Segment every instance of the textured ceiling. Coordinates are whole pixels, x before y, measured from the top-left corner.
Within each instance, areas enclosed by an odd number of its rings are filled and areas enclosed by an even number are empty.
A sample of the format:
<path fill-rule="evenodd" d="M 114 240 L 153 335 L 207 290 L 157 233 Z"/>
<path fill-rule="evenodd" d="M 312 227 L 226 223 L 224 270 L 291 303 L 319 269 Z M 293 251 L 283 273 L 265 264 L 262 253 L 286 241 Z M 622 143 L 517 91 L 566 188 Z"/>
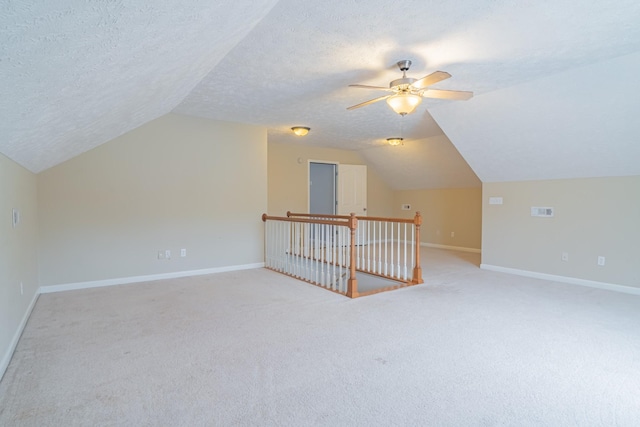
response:
<path fill-rule="evenodd" d="M 166 0 L 155 2 L 84 0 L 28 1 L 3 1 L 0 6 L 0 81 L 2 94 L 0 102 L 0 152 L 34 172 L 38 172 L 75 156 L 171 111 L 253 27 L 275 5 L 276 0 L 235 1 L 231 0 Z"/>
<path fill-rule="evenodd" d="M 36 173 L 109 140 L 167 112 L 267 126 L 270 141 L 329 146 L 357 150 L 394 189 L 475 186 L 478 182 L 628 174 L 640 174 L 640 160 L 632 164 L 640 134 L 630 115 L 639 109 L 637 99 L 623 93 L 637 94 L 638 58 L 640 47 L 640 3 L 629 0 L 567 0 L 518 2 L 489 0 L 444 1 L 406 0 L 401 2 L 338 0 L 311 3 L 292 0 L 268 1 L 160 1 L 151 5 L 118 1 L 41 1 L 35 4 L 3 3 L 0 18 L 0 73 L 2 80 L 0 151 Z M 435 87 L 475 91 L 476 96 L 468 101 L 425 100 L 416 113 L 401 119 L 382 102 L 348 112 L 345 107 L 379 96 L 379 92 L 347 87 L 353 83 L 384 85 L 401 75 L 394 63 L 403 58 L 414 61 L 408 75 L 418 78 L 438 69 L 454 76 Z M 311 133 L 305 138 L 294 137 L 288 129 L 294 125 L 311 126 Z M 407 141 L 404 147 L 385 147 L 385 138 L 402 134 Z"/>

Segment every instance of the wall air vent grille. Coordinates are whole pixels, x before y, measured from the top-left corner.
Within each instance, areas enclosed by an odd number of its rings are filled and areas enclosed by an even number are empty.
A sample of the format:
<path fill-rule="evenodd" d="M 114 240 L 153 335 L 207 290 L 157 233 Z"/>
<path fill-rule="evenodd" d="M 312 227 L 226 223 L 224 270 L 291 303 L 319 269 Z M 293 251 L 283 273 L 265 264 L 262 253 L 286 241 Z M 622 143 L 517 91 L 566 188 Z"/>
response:
<path fill-rule="evenodd" d="M 554 208 L 552 207 L 531 207 L 531 216 L 534 217 L 553 217 L 554 215 Z"/>

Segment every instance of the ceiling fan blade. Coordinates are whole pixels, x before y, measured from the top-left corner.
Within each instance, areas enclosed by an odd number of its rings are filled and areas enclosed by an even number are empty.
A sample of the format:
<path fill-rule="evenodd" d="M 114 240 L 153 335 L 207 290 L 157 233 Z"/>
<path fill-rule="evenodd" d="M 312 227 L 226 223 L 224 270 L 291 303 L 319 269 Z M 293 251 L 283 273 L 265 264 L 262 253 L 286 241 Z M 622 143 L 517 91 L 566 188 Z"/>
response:
<path fill-rule="evenodd" d="M 347 110 L 351 110 L 359 108 L 373 103 L 381 101 L 390 97 L 392 95 L 386 95 L 381 97 L 380 97 L 366 101 L 362 103 L 352 106 L 347 108 Z"/>
<path fill-rule="evenodd" d="M 467 91 L 441 90 L 435 89 L 426 89 L 422 94 L 424 97 L 441 99 L 456 100 L 467 100 L 473 97 L 473 92 Z"/>
<path fill-rule="evenodd" d="M 441 71 L 436 71 L 418 80 L 411 84 L 412 87 L 416 89 L 422 89 L 429 86 L 446 79 L 450 78 L 451 76 L 449 73 Z"/>
<path fill-rule="evenodd" d="M 353 85 L 349 85 L 349 87 L 353 87 L 360 88 L 377 90 L 392 91 L 391 89 L 387 87 L 373 86 L 357 84 L 351 84 Z"/>

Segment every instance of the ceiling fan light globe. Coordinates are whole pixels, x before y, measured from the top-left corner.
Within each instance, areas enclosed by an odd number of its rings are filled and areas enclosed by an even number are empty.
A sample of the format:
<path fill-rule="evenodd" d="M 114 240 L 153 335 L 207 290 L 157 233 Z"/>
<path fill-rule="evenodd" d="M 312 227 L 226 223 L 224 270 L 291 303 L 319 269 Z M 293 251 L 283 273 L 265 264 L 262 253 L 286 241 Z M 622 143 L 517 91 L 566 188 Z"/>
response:
<path fill-rule="evenodd" d="M 422 101 L 422 97 L 412 94 L 406 93 L 408 94 L 398 94 L 388 97 L 386 101 L 391 108 L 398 114 L 402 115 L 411 114 L 415 109 Z"/>

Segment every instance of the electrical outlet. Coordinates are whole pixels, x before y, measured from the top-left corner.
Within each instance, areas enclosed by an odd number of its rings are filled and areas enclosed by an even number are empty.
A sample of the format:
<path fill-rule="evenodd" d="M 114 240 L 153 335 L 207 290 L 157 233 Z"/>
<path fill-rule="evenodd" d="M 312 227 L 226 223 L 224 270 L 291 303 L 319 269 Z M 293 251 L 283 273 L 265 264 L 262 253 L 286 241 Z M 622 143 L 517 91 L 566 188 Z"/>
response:
<path fill-rule="evenodd" d="M 568 262 L 569 258 L 568 253 L 566 252 L 562 252 L 562 253 L 561 257 L 562 261 Z"/>
<path fill-rule="evenodd" d="M 165 253 L 165 259 L 170 259 L 171 257 L 171 252 L 170 250 L 166 250 Z"/>
<path fill-rule="evenodd" d="M 182 257 L 186 257 L 187 253 L 186 254 L 186 250 L 184 247 L 182 250 L 181 248 L 180 255 Z"/>
<path fill-rule="evenodd" d="M 164 251 L 159 251 L 158 254 L 158 258 L 159 260 L 164 259 Z"/>
<path fill-rule="evenodd" d="M 455 236 L 455 232 L 452 231 L 450 234 L 451 238 L 454 238 Z"/>
<path fill-rule="evenodd" d="M 600 266 L 604 266 L 605 264 L 605 257 L 603 256 L 598 256 L 597 263 Z"/>

